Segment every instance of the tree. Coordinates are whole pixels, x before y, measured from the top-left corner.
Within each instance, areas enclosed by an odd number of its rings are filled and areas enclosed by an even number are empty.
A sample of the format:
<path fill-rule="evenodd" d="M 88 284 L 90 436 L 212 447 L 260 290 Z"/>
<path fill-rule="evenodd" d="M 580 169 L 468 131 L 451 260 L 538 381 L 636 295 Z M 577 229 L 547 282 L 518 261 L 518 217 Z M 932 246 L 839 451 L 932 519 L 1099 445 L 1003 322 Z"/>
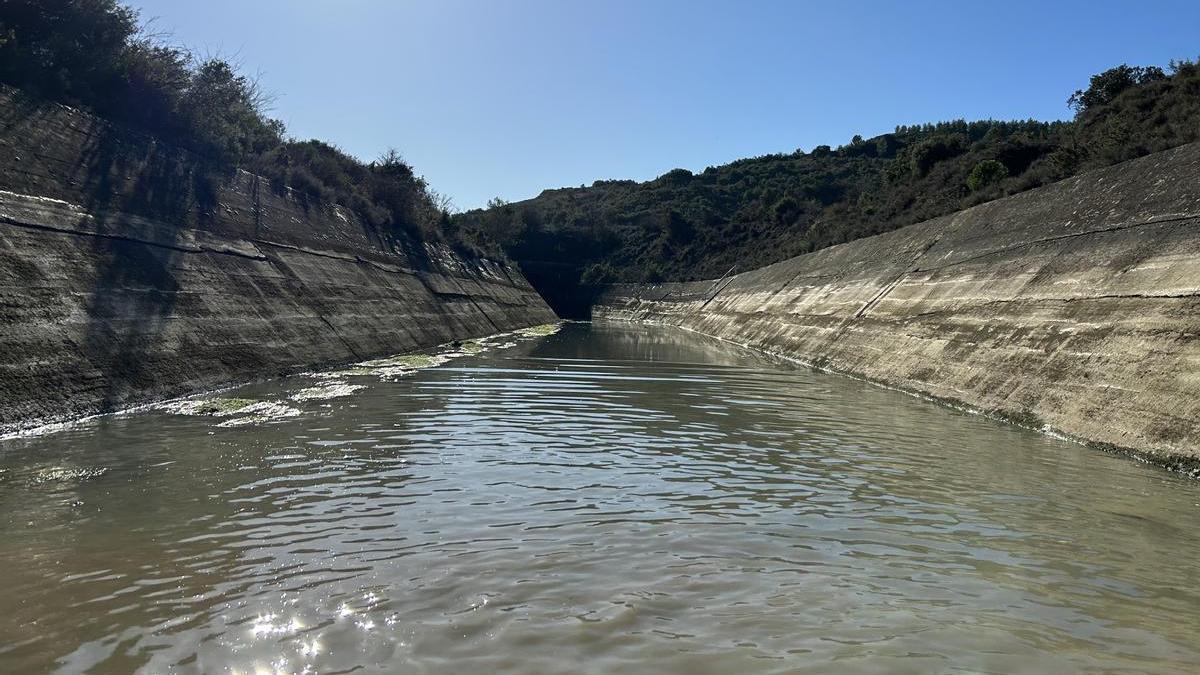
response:
<path fill-rule="evenodd" d="M 1007 167 L 1002 163 L 993 159 L 980 161 L 971 171 L 966 180 L 967 186 L 973 191 L 977 191 L 984 187 L 998 182 L 1009 175 Z"/>
<path fill-rule="evenodd" d="M 194 73 L 181 104 L 197 150 L 211 154 L 225 162 L 238 163 L 253 154 L 260 154 L 281 142 L 282 123 L 266 118 L 264 111 L 269 99 L 254 81 L 236 72 L 228 62 L 220 59 L 210 59 L 199 66 Z"/>
<path fill-rule="evenodd" d="M 432 191 L 394 149 L 368 165 L 324 142 L 287 140 L 283 123 L 266 115 L 271 101 L 254 79 L 219 57 L 200 60 L 184 49 L 166 44 L 163 35 L 150 32 L 140 22 L 136 11 L 116 0 L 0 0 L 0 81 L 41 97 L 88 109 L 117 125 L 144 130 L 173 146 L 186 148 L 217 162 L 204 162 L 204 180 L 195 184 L 209 186 L 211 176 L 226 175 L 214 166 L 240 166 L 266 177 L 273 188 L 282 193 L 289 185 L 300 199 L 337 202 L 356 211 L 367 225 L 418 237 L 439 233 L 453 206 L 449 199 Z"/>
<path fill-rule="evenodd" d="M 959 155 L 966 151 L 968 143 L 966 137 L 960 133 L 938 135 L 920 142 L 913 148 L 910 160 L 911 171 L 918 176 L 924 176 L 936 163 Z"/>
<path fill-rule="evenodd" d="M 106 104 L 98 106 L 98 111 L 159 135 L 175 137 L 187 132 L 180 124 L 179 112 L 182 96 L 191 83 L 190 56 L 182 50 L 159 44 L 148 38 L 133 41 L 123 55 L 124 82 L 122 91 Z"/>
<path fill-rule="evenodd" d="M 773 220 L 776 224 L 783 225 L 789 225 L 794 222 L 801 212 L 801 208 L 798 202 L 793 198 L 789 196 L 785 196 L 775 203 L 772 207 L 771 211 Z"/>
<path fill-rule="evenodd" d="M 1091 77 L 1087 90 L 1076 90 L 1068 100 L 1068 106 L 1072 108 L 1079 114 L 1098 106 L 1108 104 L 1123 92 L 1135 86 L 1165 79 L 1167 74 L 1158 66 L 1142 67 L 1132 67 L 1126 64 L 1122 64 Z"/>
<path fill-rule="evenodd" d="M 693 178 L 692 171 L 682 168 L 676 168 L 662 175 L 659 180 L 667 184 L 678 185 L 685 184 Z"/>
<path fill-rule="evenodd" d="M 618 278 L 611 265 L 606 261 L 593 264 L 588 267 L 581 276 L 580 283 L 586 286 L 601 286 L 613 283 Z"/>
<path fill-rule="evenodd" d="M 0 48 L 0 80 L 75 105 L 90 105 L 96 100 L 107 100 L 112 91 L 120 85 L 123 56 L 129 42 L 138 31 L 137 12 L 112 0 L 6 0 L 0 7 L 0 33 L 4 38 Z"/>
<path fill-rule="evenodd" d="M 674 209 L 667 211 L 665 222 L 665 229 L 664 233 L 668 241 L 675 243 L 685 244 L 691 241 L 695 235 L 695 229 L 693 224 Z"/>
<path fill-rule="evenodd" d="M 388 148 L 371 166 L 372 170 L 380 175 L 395 179 L 412 179 L 415 175 L 412 166 L 405 161 L 399 151 L 395 148 Z"/>

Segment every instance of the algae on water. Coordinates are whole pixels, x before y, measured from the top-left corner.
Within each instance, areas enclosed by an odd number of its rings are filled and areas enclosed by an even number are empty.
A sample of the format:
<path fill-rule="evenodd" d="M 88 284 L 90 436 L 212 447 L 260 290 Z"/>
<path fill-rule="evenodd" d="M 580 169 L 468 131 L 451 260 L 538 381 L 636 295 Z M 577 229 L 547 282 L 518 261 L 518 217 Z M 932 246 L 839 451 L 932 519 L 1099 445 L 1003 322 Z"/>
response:
<path fill-rule="evenodd" d="M 516 346 L 517 342 L 510 338 L 531 338 L 552 335 L 560 330 L 562 324 L 544 324 L 514 331 L 471 340 L 458 341 L 441 345 L 436 353 L 421 353 L 403 354 L 360 362 L 338 370 L 311 374 L 315 378 L 326 380 L 339 380 L 349 377 L 376 377 L 387 380 L 410 375 L 420 370 L 440 366 L 454 358 L 477 355 L 494 348 L 504 349 Z M 310 398 L 328 398 L 332 396 L 317 395 L 313 387 L 314 394 L 310 396 L 304 392 L 293 396 L 293 400 L 306 400 Z"/>
<path fill-rule="evenodd" d="M 556 333 L 561 329 L 561 324 L 543 324 L 522 329 L 515 331 L 520 335 L 528 337 L 537 337 L 548 336 Z"/>
<path fill-rule="evenodd" d="M 319 400 L 342 397 L 348 396 L 359 390 L 364 389 L 366 385 L 350 384 L 342 382 L 334 382 L 325 385 L 303 389 L 290 396 L 291 400 L 300 401 Z"/>
<path fill-rule="evenodd" d="M 352 377 L 371 376 L 377 374 L 374 368 L 358 365 L 340 370 L 314 374 L 318 377 L 333 379 L 345 377 Z"/>
<path fill-rule="evenodd" d="M 410 375 L 417 372 L 417 370 L 403 366 L 378 367 L 372 371 L 372 374 L 384 380 L 392 380 L 399 377 Z"/>
<path fill-rule="evenodd" d="M 244 414 L 219 423 L 217 427 L 234 427 L 267 422 L 274 420 L 299 416 L 302 411 L 280 403 L 268 401 L 261 401 L 237 411 Z"/>
<path fill-rule="evenodd" d="M 402 367 L 413 369 L 419 369 L 435 367 L 444 363 L 448 360 L 444 355 L 409 354 L 396 356 L 364 362 L 360 365 L 372 368 Z"/>
<path fill-rule="evenodd" d="M 277 402 L 228 397 L 205 398 L 170 402 L 160 405 L 160 409 L 176 414 L 232 418 L 216 425 L 220 427 L 239 426 L 282 418 L 298 416 L 301 411 Z"/>
<path fill-rule="evenodd" d="M 419 370 L 437 367 L 456 357 L 479 354 L 492 347 L 507 348 L 517 344 L 504 338 L 514 336 L 529 338 L 549 336 L 559 331 L 562 324 L 543 324 L 517 330 L 510 333 L 443 345 L 443 352 L 431 354 L 423 353 L 405 354 L 360 362 L 339 370 L 312 374 L 326 383 L 300 390 L 290 396 L 292 400 L 300 402 L 345 397 L 365 387 L 360 384 L 348 384 L 342 378 L 372 376 L 384 379 L 393 379 L 411 374 Z M 172 413 L 184 415 L 198 415 L 233 418 L 223 422 L 217 426 L 239 426 L 299 415 L 301 411 L 280 403 L 232 397 L 215 397 L 178 401 L 163 404 L 160 408 Z"/>
<path fill-rule="evenodd" d="M 159 406 L 168 412 L 183 415 L 193 415 L 226 416 L 238 413 L 256 404 L 254 400 L 242 398 L 215 397 L 206 399 L 197 399 L 169 402 Z"/>

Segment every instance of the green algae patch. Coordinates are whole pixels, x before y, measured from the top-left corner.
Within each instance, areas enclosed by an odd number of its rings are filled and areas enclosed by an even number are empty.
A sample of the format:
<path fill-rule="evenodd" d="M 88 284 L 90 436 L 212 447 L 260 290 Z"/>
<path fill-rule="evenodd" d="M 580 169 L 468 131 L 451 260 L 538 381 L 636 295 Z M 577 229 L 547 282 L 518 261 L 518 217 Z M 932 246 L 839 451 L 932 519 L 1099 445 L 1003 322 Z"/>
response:
<path fill-rule="evenodd" d="M 250 406 L 256 403 L 252 400 L 239 398 L 218 398 L 204 401 L 195 410 L 195 414 L 220 415 L 231 414 Z"/>
<path fill-rule="evenodd" d="M 521 329 L 516 331 L 517 334 L 528 337 L 542 337 L 552 335 L 558 332 L 561 328 L 561 324 L 543 324 Z"/>
<path fill-rule="evenodd" d="M 388 368 L 395 368 L 420 369 L 436 367 L 444 363 L 448 360 L 445 356 L 439 355 L 414 354 L 396 356 L 364 362 L 360 365 L 371 369 Z"/>
<path fill-rule="evenodd" d="M 384 365 L 399 366 L 417 369 L 422 368 L 430 368 L 439 365 L 439 360 L 431 356 L 422 354 L 416 354 L 392 358 L 391 363 Z"/>
<path fill-rule="evenodd" d="M 295 401 L 300 401 L 321 400 L 348 396 L 359 390 L 365 388 L 365 385 L 355 384 L 350 384 L 342 382 L 335 382 L 329 384 L 315 387 L 305 388 L 291 395 L 291 399 Z"/>
<path fill-rule="evenodd" d="M 373 368 L 362 366 L 353 366 L 353 367 L 331 372 L 318 374 L 318 376 L 331 378 L 372 376 L 376 374 Z"/>
<path fill-rule="evenodd" d="M 388 380 L 412 374 L 420 370 L 439 366 L 451 359 L 468 353 L 464 344 L 464 351 L 435 354 L 404 354 L 363 361 L 335 371 L 312 373 L 311 376 L 323 380 L 342 380 L 346 378 L 373 377 Z M 315 387 L 300 394 L 301 398 L 291 397 L 295 400 L 336 397 L 360 389 L 364 385 L 351 385 L 344 382 L 330 382 L 321 393 L 321 387 Z M 483 351 L 483 346 L 478 343 L 471 343 L 478 345 L 478 351 Z M 337 387 L 336 391 L 328 387 Z M 323 393 L 334 394 L 328 396 Z"/>
<path fill-rule="evenodd" d="M 517 345 L 515 339 L 544 337 L 557 333 L 562 327 L 561 323 L 538 325 L 504 333 L 474 339 L 449 342 L 433 348 L 432 353 L 416 353 L 402 354 L 364 361 L 333 371 L 307 373 L 311 377 L 323 380 L 338 380 L 354 377 L 376 377 L 386 381 L 414 374 L 421 370 L 438 367 L 455 358 L 478 355 L 493 349 L 511 348 Z M 292 396 L 293 400 L 304 400 Z M 313 398 L 327 398 L 321 395 Z"/>
<path fill-rule="evenodd" d="M 250 399 L 226 397 L 217 397 L 215 398 L 188 400 L 165 403 L 161 408 L 173 414 L 186 415 L 229 416 L 243 411 L 253 406 L 258 402 Z"/>
<path fill-rule="evenodd" d="M 299 416 L 302 411 L 280 403 L 268 401 L 259 401 L 250 406 L 238 410 L 239 415 L 216 425 L 220 427 L 234 427 L 265 423 L 277 420 Z"/>
<path fill-rule="evenodd" d="M 400 377 L 411 375 L 419 371 L 415 369 L 401 366 L 390 366 L 377 368 L 373 370 L 373 375 L 384 380 L 393 380 Z"/>
<path fill-rule="evenodd" d="M 266 422 L 278 419 L 297 416 L 301 414 L 299 410 L 277 402 L 228 397 L 214 397 L 214 398 L 172 401 L 158 407 L 172 414 L 229 418 L 215 425 L 221 427 L 243 426 L 249 424 Z"/>

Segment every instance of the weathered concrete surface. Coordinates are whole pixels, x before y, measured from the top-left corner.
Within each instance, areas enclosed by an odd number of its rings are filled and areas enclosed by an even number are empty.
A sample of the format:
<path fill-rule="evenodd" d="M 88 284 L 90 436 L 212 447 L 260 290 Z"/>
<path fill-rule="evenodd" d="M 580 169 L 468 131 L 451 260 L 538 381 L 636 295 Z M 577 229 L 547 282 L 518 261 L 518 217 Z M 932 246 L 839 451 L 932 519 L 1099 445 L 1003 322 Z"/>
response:
<path fill-rule="evenodd" d="M 440 248 L 407 249 L 399 239 L 369 228 L 344 208 L 307 203 L 244 172 L 212 178 L 193 157 L 109 126 L 81 112 L 32 102 L 9 90 L 0 90 L 0 430 L 11 430 L 175 396 L 238 381 L 394 353 L 553 321 L 557 318 L 517 271 L 499 264 L 462 258 Z"/>
<path fill-rule="evenodd" d="M 1055 430 L 1107 448 L 1128 450 L 1162 465 L 1195 473 L 1200 461 L 1200 144 L 1192 144 L 889 233 L 813 253 L 719 281 L 612 288 L 594 311 L 598 319 L 651 321 L 679 326 L 873 381 L 969 406 L 1028 426 Z"/>

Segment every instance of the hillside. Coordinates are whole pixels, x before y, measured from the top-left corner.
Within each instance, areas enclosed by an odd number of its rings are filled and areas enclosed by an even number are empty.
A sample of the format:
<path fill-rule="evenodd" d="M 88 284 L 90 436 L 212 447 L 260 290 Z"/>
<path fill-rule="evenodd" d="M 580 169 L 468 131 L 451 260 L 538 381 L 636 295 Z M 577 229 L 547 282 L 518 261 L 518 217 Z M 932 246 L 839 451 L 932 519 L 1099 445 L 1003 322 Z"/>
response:
<path fill-rule="evenodd" d="M 1200 182 L 1200 143 L 1192 143 L 916 224 L 713 281 L 614 285 L 605 290 L 595 307 L 595 318 L 676 326 L 990 415 L 1041 431 L 1047 430 L 1200 477 L 1200 380 L 1194 376 L 1200 357 Z"/>
<path fill-rule="evenodd" d="M 598 181 L 590 187 L 547 190 L 534 199 L 460 214 L 453 221 L 457 237 L 485 250 L 503 249 L 520 262 L 541 290 L 575 297 L 558 287 L 621 281 L 689 280 L 720 277 L 731 269 L 747 270 L 815 250 L 915 223 L 1102 167 L 1200 139 L 1200 66 L 1185 60 L 1166 69 L 1120 66 L 1093 77 L 1089 87 L 1070 97 L 1077 117 L 1071 122 L 1005 121 L 958 121 L 903 127 L 871 139 L 856 137 L 844 146 L 745 159 L 695 174 L 680 168 L 647 182 Z"/>
<path fill-rule="evenodd" d="M 339 205 L 353 210 L 367 225 L 405 243 L 455 243 L 444 237 L 448 201 L 429 187 L 394 149 L 366 163 L 323 141 L 293 139 L 282 122 L 269 116 L 271 96 L 234 64 L 220 57 L 200 56 L 172 44 L 145 26 L 135 10 L 115 0 L 77 0 L 73 1 L 11 0 L 0 3 L 0 82 L 23 91 L 39 109 L 46 102 L 61 103 L 90 112 L 120 128 L 144 134 L 190 152 L 207 169 L 202 181 L 217 190 L 241 169 L 266 178 L 277 196 L 293 193 L 312 206 Z"/>
<path fill-rule="evenodd" d="M 513 267 L 458 254 L 436 243 L 420 245 L 374 226 L 344 206 L 314 203 L 294 190 L 277 191 L 259 176 L 242 170 L 209 183 L 207 167 L 195 154 L 114 125 L 73 108 L 36 101 L 12 88 L 0 85 L 0 355 L 0 434 L 251 380 L 385 356 L 555 321 L 551 309 Z"/>
<path fill-rule="evenodd" d="M 1188 60 L 1166 68 L 1118 66 L 1095 76 L 1068 100 L 1078 114 L 1069 122 L 962 120 L 895 128 L 894 132 L 867 139 L 857 136 L 844 145 L 740 160 L 695 174 L 680 168 L 643 183 L 626 180 L 597 181 L 590 187 L 547 190 L 534 199 L 450 216 L 448 200 L 433 190 L 395 150 L 366 163 L 323 141 L 291 139 L 282 123 L 269 115 L 270 101 L 255 81 L 221 58 L 201 58 L 147 31 L 135 11 L 114 0 L 59 2 L 12 0 L 0 12 L 0 82 L 19 89 L 38 101 L 54 101 L 87 110 L 115 124 L 190 151 L 205 172 L 187 189 L 206 194 L 216 191 L 241 169 L 263 177 L 278 197 L 291 193 L 310 206 L 345 206 L 381 236 L 416 250 L 424 243 L 445 244 L 464 253 L 518 261 L 536 287 L 565 315 L 585 315 L 594 290 L 614 281 L 692 280 L 718 277 L 922 221 L 1099 168 L 1200 139 L 1200 66 Z"/>

